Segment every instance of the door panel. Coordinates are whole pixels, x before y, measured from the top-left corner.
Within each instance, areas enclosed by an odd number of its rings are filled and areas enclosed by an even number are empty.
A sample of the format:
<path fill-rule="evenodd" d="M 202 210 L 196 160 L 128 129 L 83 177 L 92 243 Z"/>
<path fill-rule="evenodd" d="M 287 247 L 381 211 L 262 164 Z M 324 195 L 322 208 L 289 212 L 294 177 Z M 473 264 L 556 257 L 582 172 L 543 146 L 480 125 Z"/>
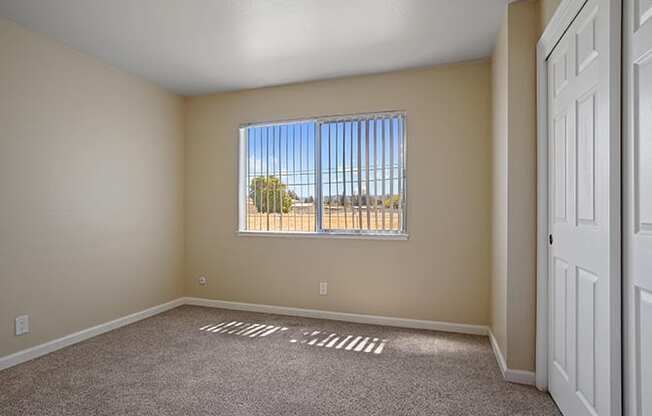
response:
<path fill-rule="evenodd" d="M 636 22 L 634 26 L 636 30 L 637 29 L 644 25 L 651 16 L 652 18 L 652 0 L 635 0 L 635 20 Z M 625 17 L 629 19 L 629 16 Z"/>
<path fill-rule="evenodd" d="M 636 233 L 652 233 L 652 113 L 652 58 L 651 53 L 634 62 L 634 104 L 637 123 L 634 140 L 635 148 L 634 162 L 636 167 L 634 171 L 634 181 L 635 185 L 634 192 L 634 205 L 636 217 Z"/>
<path fill-rule="evenodd" d="M 596 225 L 595 208 L 595 91 L 591 91 L 589 94 L 577 101 L 577 221 L 578 224 L 589 225 Z"/>
<path fill-rule="evenodd" d="M 594 347 L 596 342 L 595 333 L 596 284 L 598 280 L 597 276 L 581 268 L 577 268 L 577 351 L 579 352 L 576 357 L 577 379 L 577 393 L 591 408 L 595 408 L 595 349 Z"/>
<path fill-rule="evenodd" d="M 567 222 L 567 186 L 568 180 L 567 171 L 568 151 L 567 138 L 568 118 L 566 114 L 562 113 L 555 119 L 554 124 L 552 142 L 553 154 L 552 163 L 554 167 L 554 191 L 552 195 L 554 206 L 554 223 L 563 223 Z"/>
<path fill-rule="evenodd" d="M 637 291 L 637 333 L 634 338 L 637 339 L 637 360 L 639 363 L 638 368 L 637 381 L 639 385 L 638 392 L 638 415 L 649 415 L 652 411 L 652 377 L 652 345 L 652 292 L 639 288 Z"/>
<path fill-rule="evenodd" d="M 598 57 L 597 42 L 597 34 L 596 32 L 597 24 L 596 20 L 597 16 L 597 8 L 595 8 L 591 15 L 587 16 L 579 27 L 576 32 L 577 54 L 577 73 L 580 74 L 585 69 L 590 66 L 592 62 Z"/>
<path fill-rule="evenodd" d="M 577 225 L 596 225 L 595 198 L 595 109 L 595 91 L 591 91 L 588 95 L 578 100 L 577 109 L 578 128 L 577 143 Z"/>
<path fill-rule="evenodd" d="M 629 416 L 642 416 L 652 414 L 652 18 L 652 0 L 626 0 L 624 4 L 624 24 L 623 73 L 625 89 L 624 94 L 624 230 L 623 234 L 624 250 L 624 301 L 625 325 L 624 350 L 625 414 Z"/>
<path fill-rule="evenodd" d="M 621 110 L 610 105 L 614 92 L 610 66 L 612 52 L 609 33 L 612 1 L 604 0 L 588 0 L 548 58 L 549 170 L 549 193 L 550 231 L 554 239 L 549 251 L 550 265 L 549 311 L 550 333 L 549 391 L 565 415 L 614 416 L 620 414 L 620 351 L 617 346 L 620 342 L 620 300 L 619 246 L 620 212 L 620 190 L 611 180 L 619 177 L 619 133 L 613 134 L 612 114 Z"/>
<path fill-rule="evenodd" d="M 568 343 L 567 339 L 568 329 L 568 318 L 567 314 L 568 296 L 568 264 L 560 259 L 555 259 L 554 264 L 553 289 L 554 293 L 553 302 L 553 316 L 554 314 L 552 335 L 553 341 L 553 352 L 552 356 L 554 364 L 565 379 L 568 379 L 567 370 Z"/>

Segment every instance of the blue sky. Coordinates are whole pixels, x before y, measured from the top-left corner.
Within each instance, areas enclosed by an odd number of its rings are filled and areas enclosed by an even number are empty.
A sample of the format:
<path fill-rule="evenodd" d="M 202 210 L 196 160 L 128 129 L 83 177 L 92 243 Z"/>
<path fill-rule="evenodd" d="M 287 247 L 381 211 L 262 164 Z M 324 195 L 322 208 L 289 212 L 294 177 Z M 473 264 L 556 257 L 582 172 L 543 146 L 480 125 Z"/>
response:
<path fill-rule="evenodd" d="M 321 127 L 322 191 L 324 196 L 344 194 L 344 185 L 343 175 L 346 176 L 346 194 L 351 195 L 351 173 L 353 173 L 353 193 L 358 194 L 358 154 L 360 150 L 362 173 L 362 189 L 364 194 L 366 187 L 367 145 L 367 127 L 369 125 L 370 193 L 382 195 L 382 159 L 383 140 L 385 145 L 385 191 L 388 196 L 390 189 L 390 157 L 394 159 L 394 195 L 398 190 L 398 166 L 399 144 L 398 138 L 402 133 L 404 121 L 396 118 L 357 123 L 348 121 L 340 122 L 322 123 Z M 314 159 L 317 124 L 312 121 L 281 125 L 249 127 L 247 131 L 249 156 L 248 161 L 249 177 L 271 175 L 278 177 L 301 197 L 314 196 Z M 390 135 L 392 135 L 393 157 L 390 153 Z M 358 128 L 361 128 L 361 141 L 358 140 Z M 377 180 L 373 182 L 375 171 Z"/>

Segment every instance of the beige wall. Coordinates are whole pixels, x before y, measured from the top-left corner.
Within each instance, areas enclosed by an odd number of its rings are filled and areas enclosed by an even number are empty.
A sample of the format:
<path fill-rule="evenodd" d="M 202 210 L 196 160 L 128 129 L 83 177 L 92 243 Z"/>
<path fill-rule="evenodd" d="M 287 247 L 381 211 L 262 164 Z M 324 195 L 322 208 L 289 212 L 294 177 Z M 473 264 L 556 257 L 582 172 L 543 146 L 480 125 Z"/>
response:
<path fill-rule="evenodd" d="M 492 264 L 491 287 L 491 326 L 492 332 L 501 350 L 505 352 L 507 344 L 506 299 L 507 291 L 508 247 L 508 118 L 508 47 L 508 26 L 506 12 L 497 38 L 494 52 L 492 56 L 492 111 L 493 131 L 492 142 L 493 146 L 492 175 Z"/>
<path fill-rule="evenodd" d="M 170 300 L 182 295 L 183 215 L 183 104 L 182 100 L 140 79 L 125 74 L 39 35 L 29 32 L 6 20 L 0 19 L 0 277 L 0 357 Z M 30 314 L 32 334 L 14 337 L 13 319 L 19 314 Z"/>
<path fill-rule="evenodd" d="M 539 34 L 539 4 L 532 0 L 524 0 L 509 4 L 498 38 L 492 61 L 493 87 L 493 189 L 493 257 L 491 301 L 492 309 L 492 331 L 510 369 L 533 371 L 535 364 L 536 292 L 536 55 L 536 45 Z"/>
<path fill-rule="evenodd" d="M 514 369 L 534 370 L 535 357 L 536 297 L 536 120 L 536 45 L 539 34 L 536 24 L 539 20 L 539 9 L 535 0 L 523 0 L 511 4 L 508 11 L 509 27 L 509 43 L 508 166 L 508 252 L 509 264 L 508 273 L 509 279 L 507 295 L 508 336 L 507 343 L 507 366 Z"/>
<path fill-rule="evenodd" d="M 483 61 L 442 67 L 221 94 L 187 99 L 186 162 L 186 289 L 189 295 L 226 300 L 474 324 L 489 324 L 491 164 L 490 117 L 490 63 Z M 378 111 L 390 109 L 406 110 L 408 122 L 409 221 L 410 237 L 409 241 L 389 241 L 236 236 L 237 208 L 234 199 L 237 187 L 236 162 L 238 125 L 247 122 L 290 119 L 322 115 Z M 318 296 L 318 281 L 329 281 L 329 295 Z M 205 288 L 196 284 L 199 275 L 207 275 L 209 283 Z"/>

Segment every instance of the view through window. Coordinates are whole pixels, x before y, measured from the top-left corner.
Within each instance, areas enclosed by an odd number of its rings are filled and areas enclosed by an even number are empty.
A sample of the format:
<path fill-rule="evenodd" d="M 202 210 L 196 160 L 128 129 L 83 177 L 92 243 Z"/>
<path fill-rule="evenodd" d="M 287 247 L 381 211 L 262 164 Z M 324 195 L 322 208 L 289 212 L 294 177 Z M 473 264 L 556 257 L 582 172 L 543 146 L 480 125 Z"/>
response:
<path fill-rule="evenodd" d="M 251 125 L 241 128 L 240 230 L 258 232 L 288 232 L 366 234 L 405 234 L 406 189 L 405 114 L 393 112 L 341 117 L 320 118 L 294 122 Z"/>

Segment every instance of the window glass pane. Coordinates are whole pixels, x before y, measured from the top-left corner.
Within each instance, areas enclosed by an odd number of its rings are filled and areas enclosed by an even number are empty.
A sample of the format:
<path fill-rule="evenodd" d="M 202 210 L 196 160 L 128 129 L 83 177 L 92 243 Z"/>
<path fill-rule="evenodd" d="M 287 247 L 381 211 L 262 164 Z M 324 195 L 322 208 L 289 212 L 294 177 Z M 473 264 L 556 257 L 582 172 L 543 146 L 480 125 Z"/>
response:
<path fill-rule="evenodd" d="M 405 115 L 401 113 L 379 113 L 357 116 L 349 116 L 243 127 L 244 139 L 241 147 L 243 166 L 241 213 L 241 226 L 245 231 L 377 234 L 401 234 L 406 232 L 405 218 L 406 206 Z"/>
<path fill-rule="evenodd" d="M 383 233 L 394 233 L 403 231 L 403 210 L 405 194 L 403 118 L 398 116 L 380 117 L 372 117 L 341 121 L 323 122 L 321 128 L 322 199 L 323 203 L 322 218 L 323 229 L 327 231 L 337 231 Z"/>
<path fill-rule="evenodd" d="M 250 127 L 246 128 L 247 152 L 247 181 L 246 228 L 251 231 L 279 231 L 312 232 L 316 231 L 315 218 L 315 141 L 316 127 L 314 122 L 299 122 L 288 124 Z"/>

